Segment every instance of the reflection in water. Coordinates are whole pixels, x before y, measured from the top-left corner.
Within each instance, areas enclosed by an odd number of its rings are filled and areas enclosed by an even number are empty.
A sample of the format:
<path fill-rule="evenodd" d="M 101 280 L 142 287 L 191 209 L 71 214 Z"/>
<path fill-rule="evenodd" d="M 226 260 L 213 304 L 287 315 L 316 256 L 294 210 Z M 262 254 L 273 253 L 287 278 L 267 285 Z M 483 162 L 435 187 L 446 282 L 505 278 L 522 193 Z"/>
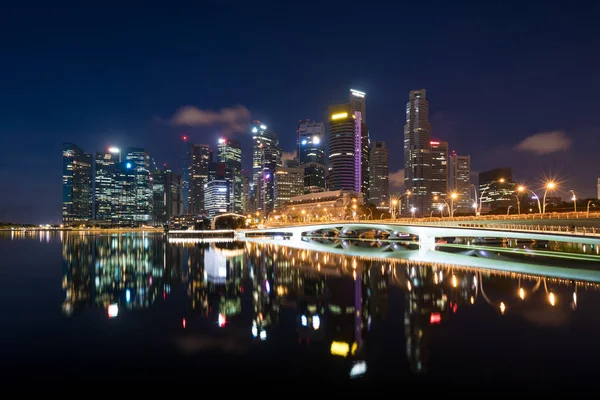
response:
<path fill-rule="evenodd" d="M 577 308 L 577 291 L 598 288 L 598 284 L 531 275 L 412 261 L 357 257 L 255 242 L 185 240 L 168 244 L 162 235 L 88 235 L 68 234 L 63 237 L 64 283 L 65 297 L 62 309 L 67 316 L 89 307 L 99 307 L 106 310 L 109 317 L 147 307 L 168 298 L 175 287 L 184 286 L 188 306 L 182 324 L 183 329 L 192 329 L 192 322 L 201 319 L 226 331 L 231 328 L 257 343 L 270 339 L 283 322 L 282 315 L 294 314 L 298 343 L 306 347 L 317 342 L 326 346 L 330 355 L 349 358 L 351 375 L 360 375 L 368 371 L 366 351 L 373 326 L 387 320 L 391 307 L 390 291 L 395 290 L 404 296 L 404 328 L 407 360 L 413 372 L 427 372 L 429 342 L 440 326 L 465 309 L 481 305 L 500 315 L 517 314 L 535 324 L 563 324 Z"/>

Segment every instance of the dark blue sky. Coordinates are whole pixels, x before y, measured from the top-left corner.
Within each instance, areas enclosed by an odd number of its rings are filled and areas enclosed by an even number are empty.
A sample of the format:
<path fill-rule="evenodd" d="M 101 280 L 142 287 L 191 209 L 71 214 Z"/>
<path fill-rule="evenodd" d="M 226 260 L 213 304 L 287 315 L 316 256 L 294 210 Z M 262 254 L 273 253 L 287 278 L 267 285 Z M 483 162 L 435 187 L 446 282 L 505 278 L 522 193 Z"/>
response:
<path fill-rule="evenodd" d="M 565 192 L 573 187 L 581 198 L 595 195 L 600 139 L 600 31 L 598 5 L 568 6 L 568 2 L 499 1 L 479 2 L 301 2 L 291 6 L 284 2 L 219 2 L 198 2 L 194 8 L 78 8 L 2 9 L 0 13 L 0 134 L 4 142 L 0 150 L 0 219 L 24 222 L 59 222 L 61 207 L 61 142 L 70 140 L 91 153 L 110 145 L 146 147 L 158 162 L 179 168 L 181 134 L 187 133 L 195 143 L 216 143 L 222 126 L 178 127 L 168 122 L 181 106 L 194 106 L 205 111 L 242 105 L 277 132 L 286 151 L 294 149 L 296 121 L 305 118 L 326 120 L 327 105 L 345 101 L 350 87 L 367 92 L 368 121 L 372 140 L 386 140 L 390 149 L 390 172 L 401 169 L 405 103 L 410 89 L 427 88 L 434 139 L 448 140 L 451 149 L 472 156 L 472 169 L 477 172 L 504 165 L 512 166 L 515 178 L 537 188 L 544 175 L 557 175 Z M 555 133 L 530 139 L 522 151 L 516 146 L 532 135 L 549 132 Z M 248 146 L 248 136 L 236 134 Z"/>

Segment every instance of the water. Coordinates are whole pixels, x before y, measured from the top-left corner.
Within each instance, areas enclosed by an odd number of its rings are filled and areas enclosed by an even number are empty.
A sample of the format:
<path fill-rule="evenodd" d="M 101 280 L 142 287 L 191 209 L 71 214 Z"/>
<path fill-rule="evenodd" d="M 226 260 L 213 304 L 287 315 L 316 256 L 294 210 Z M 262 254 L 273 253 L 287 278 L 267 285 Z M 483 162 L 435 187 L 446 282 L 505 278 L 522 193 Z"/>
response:
<path fill-rule="evenodd" d="M 0 362 L 4 380 L 96 376 L 111 380 L 138 374 L 146 378 L 208 377 L 253 382 L 266 377 L 279 381 L 357 385 L 396 383 L 423 385 L 432 383 L 542 387 L 547 384 L 590 382 L 600 364 L 600 285 L 592 281 L 566 279 L 550 274 L 508 272 L 402 259 L 382 259 L 377 254 L 361 257 L 348 255 L 366 242 L 347 242 L 345 250 L 337 253 L 289 247 L 287 241 L 230 241 L 198 242 L 184 240 L 169 243 L 162 234 L 137 234 L 19 233 L 0 233 Z M 591 271 L 598 263 L 565 259 L 561 265 L 574 271 L 582 266 Z"/>

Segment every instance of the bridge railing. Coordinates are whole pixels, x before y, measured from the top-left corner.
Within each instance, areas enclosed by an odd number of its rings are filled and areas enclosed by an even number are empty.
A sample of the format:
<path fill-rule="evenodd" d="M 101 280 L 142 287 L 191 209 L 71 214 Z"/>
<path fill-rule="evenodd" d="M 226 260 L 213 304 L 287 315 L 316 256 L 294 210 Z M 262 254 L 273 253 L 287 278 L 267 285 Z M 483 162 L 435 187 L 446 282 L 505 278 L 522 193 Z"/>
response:
<path fill-rule="evenodd" d="M 589 212 L 584 211 L 582 212 L 548 213 L 542 214 L 524 214 L 502 215 L 469 216 L 451 217 L 434 217 L 414 218 L 410 217 L 390 219 L 392 218 L 380 219 L 354 219 L 350 218 L 344 219 L 316 220 L 309 220 L 302 222 L 271 221 L 265 225 L 269 226 L 309 225 L 325 223 L 337 223 L 341 222 L 346 223 L 358 222 L 383 223 L 398 223 L 417 224 L 422 223 L 442 225 L 449 222 L 474 221 L 493 221 L 516 220 L 541 220 L 564 219 L 596 219 L 600 218 L 600 211 Z"/>

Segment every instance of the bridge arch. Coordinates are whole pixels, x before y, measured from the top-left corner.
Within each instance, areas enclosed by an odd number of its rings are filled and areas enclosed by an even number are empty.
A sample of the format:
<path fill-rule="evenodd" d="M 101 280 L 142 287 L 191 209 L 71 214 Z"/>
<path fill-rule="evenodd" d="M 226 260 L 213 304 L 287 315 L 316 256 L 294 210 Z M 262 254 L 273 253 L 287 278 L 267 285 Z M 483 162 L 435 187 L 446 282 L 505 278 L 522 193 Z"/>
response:
<path fill-rule="evenodd" d="M 211 229 L 214 230 L 215 230 L 216 224 L 216 220 L 221 217 L 230 216 L 235 216 L 237 217 L 246 219 L 247 217 L 248 216 L 236 213 L 229 212 L 231 213 L 225 213 L 216 215 L 212 220 L 211 223 Z"/>

